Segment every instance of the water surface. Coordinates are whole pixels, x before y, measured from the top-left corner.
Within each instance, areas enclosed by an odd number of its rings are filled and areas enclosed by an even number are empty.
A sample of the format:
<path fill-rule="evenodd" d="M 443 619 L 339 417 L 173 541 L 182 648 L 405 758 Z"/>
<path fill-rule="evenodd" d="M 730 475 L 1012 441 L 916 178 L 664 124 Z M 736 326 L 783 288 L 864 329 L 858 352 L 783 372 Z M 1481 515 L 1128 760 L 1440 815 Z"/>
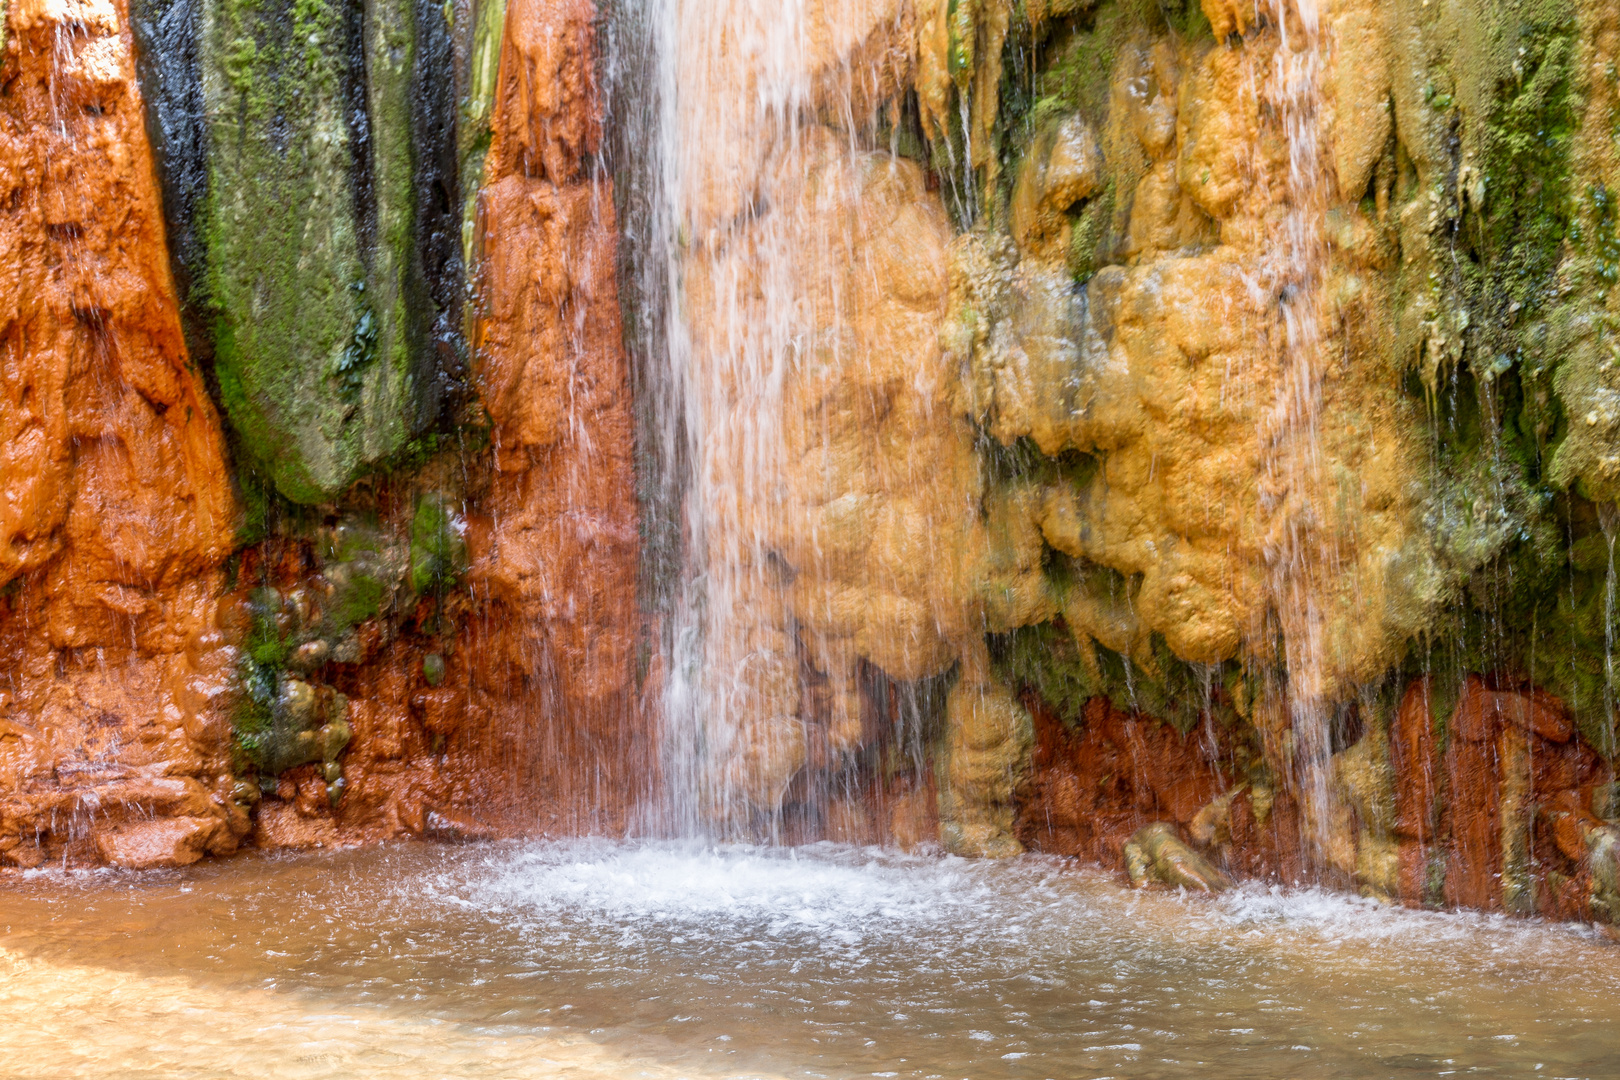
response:
<path fill-rule="evenodd" d="M 1479 915 L 1408 912 L 1341 895 L 1250 887 L 1216 900 L 1127 891 L 1104 874 L 1037 857 L 995 864 L 820 845 L 790 850 L 573 841 L 457 847 L 411 844 L 334 853 L 251 855 L 176 872 L 32 872 L 6 878 L 0 891 L 0 1034 L 8 1075 L 622 1077 L 1208 1078 L 1474 1076 L 1605 1077 L 1620 1075 L 1620 952 L 1593 930 Z"/>

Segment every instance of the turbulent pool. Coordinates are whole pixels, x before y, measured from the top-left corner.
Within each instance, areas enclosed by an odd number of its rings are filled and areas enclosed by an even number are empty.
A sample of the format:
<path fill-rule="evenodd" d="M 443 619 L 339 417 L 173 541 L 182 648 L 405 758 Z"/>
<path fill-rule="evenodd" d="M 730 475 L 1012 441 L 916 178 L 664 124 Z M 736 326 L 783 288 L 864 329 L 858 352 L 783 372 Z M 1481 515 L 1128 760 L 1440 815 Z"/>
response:
<path fill-rule="evenodd" d="M 177 872 L 38 871 L 10 880 L 0 898 L 0 1073 L 20 1076 L 925 1077 L 953 1080 L 1004 1077 L 1391 1077 L 1429 1075 L 1600 1077 L 1620 1071 L 1620 967 L 1609 941 L 1581 928 L 1466 914 L 1408 912 L 1325 892 L 1246 888 L 1216 899 L 1127 891 L 1103 874 L 1036 857 L 996 864 L 825 845 L 786 849 L 572 841 L 459 847 L 413 844 L 332 853 L 242 857 Z"/>

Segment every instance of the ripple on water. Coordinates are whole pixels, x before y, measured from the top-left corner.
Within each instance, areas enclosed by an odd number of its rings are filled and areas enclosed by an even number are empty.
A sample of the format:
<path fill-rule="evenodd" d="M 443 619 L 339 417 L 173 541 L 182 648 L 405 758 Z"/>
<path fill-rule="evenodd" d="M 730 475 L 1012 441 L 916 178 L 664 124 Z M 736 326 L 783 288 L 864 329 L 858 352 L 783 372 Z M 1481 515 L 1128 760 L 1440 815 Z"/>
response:
<path fill-rule="evenodd" d="M 239 1043 L 273 1053 L 301 1016 L 361 1009 L 376 1033 L 409 1023 L 410 1039 L 462 1050 L 483 1040 L 579 1040 L 619 1058 L 701 1075 L 1057 1076 L 1383 1076 L 1487 1069 L 1494 1075 L 1601 1076 L 1620 1048 L 1608 1019 L 1620 997 L 1612 950 L 1590 931 L 1485 915 L 1413 912 L 1327 891 L 1245 887 L 1215 899 L 1123 890 L 1106 874 L 1035 856 L 997 864 L 821 844 L 801 850 L 585 840 L 456 848 L 412 844 L 364 851 L 241 859 L 180 874 L 38 874 L 0 902 L 7 947 L 31 953 L 31 962 L 72 963 L 229 991 L 217 1007 Z M 244 1029 L 228 994 L 269 992 L 275 1008 Z"/>

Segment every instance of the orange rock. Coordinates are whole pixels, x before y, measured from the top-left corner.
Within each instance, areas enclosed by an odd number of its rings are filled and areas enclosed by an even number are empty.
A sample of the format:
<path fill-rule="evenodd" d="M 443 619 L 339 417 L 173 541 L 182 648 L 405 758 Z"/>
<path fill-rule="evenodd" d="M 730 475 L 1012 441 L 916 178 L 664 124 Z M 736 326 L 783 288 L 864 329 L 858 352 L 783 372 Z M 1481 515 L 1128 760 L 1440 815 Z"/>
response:
<path fill-rule="evenodd" d="M 1395 782 L 1395 815 L 1394 828 L 1398 841 L 1398 896 L 1407 906 L 1421 906 L 1427 898 L 1429 852 L 1435 840 L 1438 784 L 1434 726 L 1432 716 L 1432 680 L 1428 677 L 1415 680 L 1406 688 L 1390 732 L 1390 763 Z"/>
<path fill-rule="evenodd" d="M 218 418 L 187 356 L 172 281 L 124 0 L 91 3 L 13 4 L 0 99 L 0 228 L 0 474 L 0 585 L 21 581 L 9 599 L 0 601 L 0 658 L 14 677 L 0 706 L 0 722 L 17 737 L 0 739 L 0 848 L 23 864 L 37 855 L 114 858 L 132 865 L 193 860 L 229 814 L 204 792 L 227 770 L 229 728 L 223 717 L 228 640 L 213 626 L 218 567 L 233 545 L 235 513 Z M 50 791 L 71 789 L 73 800 L 94 800 L 115 818 L 136 804 L 192 825 L 119 826 L 94 844 L 83 843 L 54 812 Z M 86 788 L 96 766 L 104 780 Z M 163 788 L 190 784 L 180 796 Z"/>
<path fill-rule="evenodd" d="M 508 5 L 492 146 L 480 211 L 486 315 L 478 327 L 478 380 L 493 424 L 494 471 L 467 534 L 471 584 L 490 598 L 486 611 L 472 622 L 465 667 L 452 662 L 446 689 L 468 688 L 471 715 L 456 737 L 483 776 L 481 813 L 621 824 L 651 774 L 650 735 L 637 693 L 635 658 L 641 623 L 637 602 L 638 541 L 629 368 L 622 341 L 615 263 L 615 214 L 610 183 L 584 177 L 583 160 L 595 148 L 600 122 L 592 72 L 594 5 L 587 0 L 514 0 Z"/>
<path fill-rule="evenodd" d="M 1444 895 L 1450 905 L 1500 910 L 1501 900 L 1499 883 L 1503 864 L 1500 819 L 1501 782 L 1496 735 L 1501 724 L 1495 697 L 1477 676 L 1470 676 L 1458 701 L 1450 728 L 1452 735 L 1445 756 L 1447 786 L 1442 818 L 1443 831 L 1449 831 L 1451 843 L 1445 878 Z"/>
<path fill-rule="evenodd" d="M 1527 692 L 1503 692 L 1494 695 L 1497 714 L 1501 719 L 1554 743 L 1565 743 L 1573 737 L 1574 729 L 1564 702 L 1540 689 Z"/>
<path fill-rule="evenodd" d="M 594 152 L 601 133 L 600 105 L 594 76 L 596 7 L 592 0 L 512 0 L 507 5 L 493 121 L 493 138 L 486 164 L 490 180 L 509 175 L 548 180 L 555 185 L 569 184 L 579 176 L 585 156 Z"/>
<path fill-rule="evenodd" d="M 100 857 L 110 864 L 131 869 L 186 866 L 199 860 L 222 824 L 214 818 L 175 817 L 125 824 L 98 834 L 96 839 Z"/>
<path fill-rule="evenodd" d="M 1478 675 L 1470 675 L 1467 680 L 1451 725 L 1452 735 L 1473 741 L 1486 741 L 1494 738 L 1500 724 L 1510 723 L 1555 743 L 1567 742 L 1575 734 L 1565 705 L 1551 694 L 1538 690 L 1527 692 L 1490 690 Z"/>
<path fill-rule="evenodd" d="M 1435 742 L 1431 708 L 1431 680 L 1427 677 L 1412 681 L 1404 694 L 1390 733 L 1390 751 L 1391 765 L 1396 778 L 1396 833 L 1416 841 L 1433 841 L 1436 788 Z"/>
<path fill-rule="evenodd" d="M 1199 734 L 1183 736 L 1167 723 L 1122 712 L 1100 696 L 1086 703 L 1079 731 L 1070 732 L 1040 701 L 1026 698 L 1035 721 L 1036 746 L 1032 759 L 1032 778 L 1020 807 L 1016 834 L 1030 849 L 1082 857 L 1117 866 L 1124 843 L 1141 828 L 1161 818 L 1189 824 L 1202 808 L 1230 787 L 1219 757 Z"/>
<path fill-rule="evenodd" d="M 887 842 L 908 851 L 913 850 L 926 843 L 937 843 L 939 833 L 938 796 L 931 783 L 917 786 L 893 799 L 889 806 Z"/>
<path fill-rule="evenodd" d="M 469 815 L 424 808 L 423 833 L 436 839 L 460 841 L 487 840 L 497 835 L 494 829 Z"/>
<path fill-rule="evenodd" d="M 1567 790 L 1554 797 L 1541 812 L 1543 818 L 1551 827 L 1551 834 L 1558 851 L 1579 866 L 1585 863 L 1588 853 L 1586 837 L 1591 829 L 1604 826 L 1604 822 L 1594 816 L 1586 806 L 1582 805 L 1577 792 Z"/>

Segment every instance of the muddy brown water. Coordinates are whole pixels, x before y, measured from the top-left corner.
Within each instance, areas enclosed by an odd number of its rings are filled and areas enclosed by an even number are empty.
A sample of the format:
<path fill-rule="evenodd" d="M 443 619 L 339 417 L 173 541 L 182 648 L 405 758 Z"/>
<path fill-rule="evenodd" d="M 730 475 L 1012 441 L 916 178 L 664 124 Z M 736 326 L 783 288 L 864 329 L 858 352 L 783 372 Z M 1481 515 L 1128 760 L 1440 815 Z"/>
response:
<path fill-rule="evenodd" d="M 1411 912 L 1327 892 L 1249 887 L 1218 899 L 1129 892 L 1103 873 L 1037 857 L 993 864 L 833 846 L 771 849 L 576 841 L 455 847 L 412 844 L 331 853 L 250 855 L 175 872 L 27 872 L 0 881 L 0 1075 L 186 1077 L 647 1077 L 1148 1078 L 1215 1077 L 1620 1076 L 1620 950 L 1592 929 L 1470 914 Z"/>

